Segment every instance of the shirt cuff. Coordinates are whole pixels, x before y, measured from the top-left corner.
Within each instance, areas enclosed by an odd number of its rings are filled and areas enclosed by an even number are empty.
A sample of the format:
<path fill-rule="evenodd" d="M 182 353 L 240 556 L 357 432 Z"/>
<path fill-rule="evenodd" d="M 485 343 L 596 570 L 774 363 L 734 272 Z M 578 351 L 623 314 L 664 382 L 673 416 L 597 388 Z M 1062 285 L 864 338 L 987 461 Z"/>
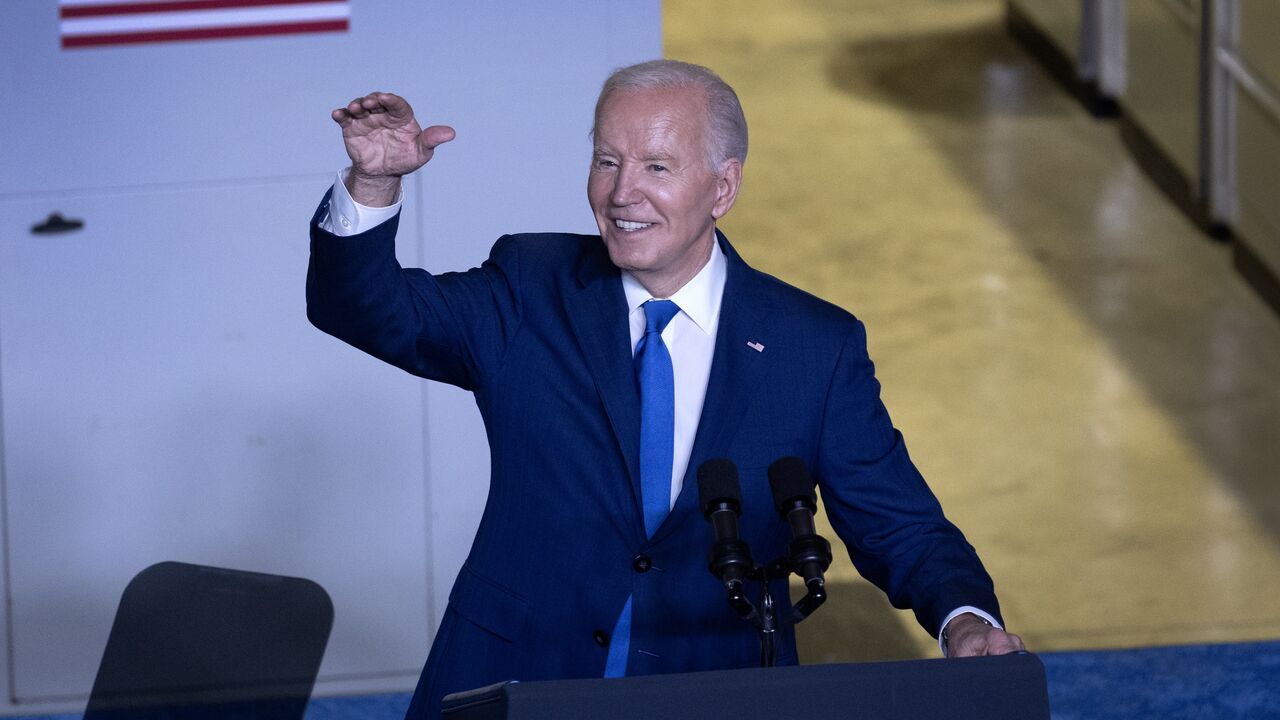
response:
<path fill-rule="evenodd" d="M 972 606 L 962 606 L 949 613 L 941 624 L 939 634 L 937 640 L 944 657 L 948 655 L 946 646 L 943 637 L 947 625 L 957 616 L 966 613 L 971 613 L 981 618 L 993 627 L 1003 630 L 1003 625 L 987 612 Z"/>
<path fill-rule="evenodd" d="M 392 218 L 400 211 L 402 194 L 398 194 L 394 202 L 386 207 L 372 207 L 359 204 L 351 196 L 345 185 L 345 180 L 350 168 L 345 168 L 338 172 L 327 209 L 319 221 L 320 228 L 334 235 L 342 237 L 355 235 L 373 228 Z"/>

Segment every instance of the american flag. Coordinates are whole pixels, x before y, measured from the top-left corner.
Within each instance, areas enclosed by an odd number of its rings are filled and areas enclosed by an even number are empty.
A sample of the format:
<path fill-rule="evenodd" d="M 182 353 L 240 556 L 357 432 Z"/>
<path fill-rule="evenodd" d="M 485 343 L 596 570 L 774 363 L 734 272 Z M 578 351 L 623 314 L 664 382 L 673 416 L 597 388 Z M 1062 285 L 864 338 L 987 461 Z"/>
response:
<path fill-rule="evenodd" d="M 350 9 L 348 0 L 59 0 L 61 44 L 64 48 L 290 34 L 347 31 L 349 24 Z"/>

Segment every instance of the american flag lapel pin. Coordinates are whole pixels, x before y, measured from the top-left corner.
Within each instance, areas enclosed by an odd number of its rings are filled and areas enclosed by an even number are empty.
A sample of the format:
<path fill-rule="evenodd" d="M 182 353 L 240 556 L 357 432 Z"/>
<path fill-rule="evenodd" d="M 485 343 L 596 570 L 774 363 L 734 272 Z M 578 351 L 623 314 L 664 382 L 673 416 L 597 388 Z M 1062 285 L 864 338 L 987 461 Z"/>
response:
<path fill-rule="evenodd" d="M 747 341 L 747 346 L 758 352 L 762 352 L 764 349 L 764 345 L 761 343 L 753 341 Z"/>

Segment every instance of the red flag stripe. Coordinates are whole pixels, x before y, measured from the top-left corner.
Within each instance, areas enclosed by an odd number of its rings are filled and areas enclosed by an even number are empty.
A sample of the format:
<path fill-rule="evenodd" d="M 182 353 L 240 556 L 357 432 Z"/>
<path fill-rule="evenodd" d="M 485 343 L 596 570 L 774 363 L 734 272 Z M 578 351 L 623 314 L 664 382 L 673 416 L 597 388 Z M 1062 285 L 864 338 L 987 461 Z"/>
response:
<path fill-rule="evenodd" d="M 324 3 L 346 4 L 347 0 L 192 0 L 185 2 L 170 0 L 158 2 L 136 2 L 100 5 L 64 6 L 60 7 L 60 18 L 65 19 L 150 13 L 241 8 Z"/>
<path fill-rule="evenodd" d="M 348 20 L 338 20 L 297 23 L 287 23 L 251 26 L 237 26 L 225 27 L 94 35 L 64 36 L 62 40 L 62 48 L 190 40 L 260 36 L 341 31 L 348 30 Z"/>

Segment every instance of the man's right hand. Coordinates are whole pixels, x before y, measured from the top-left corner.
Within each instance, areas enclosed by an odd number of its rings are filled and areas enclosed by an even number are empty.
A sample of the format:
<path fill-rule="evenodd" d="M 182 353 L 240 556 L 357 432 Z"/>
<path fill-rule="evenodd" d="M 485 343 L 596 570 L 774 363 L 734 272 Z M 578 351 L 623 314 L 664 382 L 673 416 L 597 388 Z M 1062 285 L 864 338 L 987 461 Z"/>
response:
<path fill-rule="evenodd" d="M 449 126 L 431 126 L 422 131 L 415 118 L 411 107 L 402 97 L 389 93 L 375 92 L 354 100 L 345 107 L 332 111 L 331 118 L 341 126 L 345 147 L 353 163 L 345 184 L 353 199 L 360 204 L 373 207 L 383 207 L 393 204 L 399 192 L 401 176 L 415 171 L 430 160 L 437 146 L 455 138 L 455 131 Z"/>

